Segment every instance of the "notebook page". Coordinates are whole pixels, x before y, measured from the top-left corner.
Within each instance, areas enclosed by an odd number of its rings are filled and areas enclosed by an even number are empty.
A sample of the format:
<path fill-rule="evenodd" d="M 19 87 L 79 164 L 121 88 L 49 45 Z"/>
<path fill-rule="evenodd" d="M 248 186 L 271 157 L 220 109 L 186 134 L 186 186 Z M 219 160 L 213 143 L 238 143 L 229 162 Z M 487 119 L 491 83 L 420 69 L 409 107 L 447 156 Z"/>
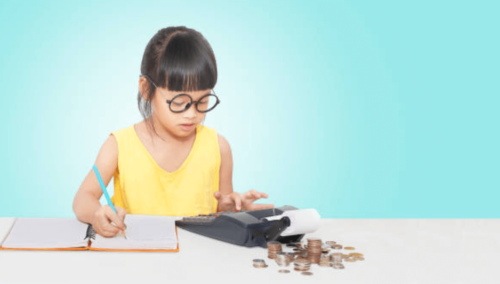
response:
<path fill-rule="evenodd" d="M 176 217 L 167 216 L 145 215 L 132 215 L 130 214 L 126 216 L 124 221 L 127 226 L 126 234 L 127 238 L 126 240 L 121 233 L 119 233 L 113 237 L 107 238 L 97 234 L 95 240 L 92 240 L 91 247 L 103 249 L 173 249 L 177 248 L 177 237 L 175 231 L 175 223 Z"/>
<path fill-rule="evenodd" d="M 89 240 L 84 240 L 88 224 L 81 222 L 75 218 L 17 218 L 14 223 L 9 235 L 6 238 L 2 245 L 5 248 L 61 248 L 86 247 Z"/>

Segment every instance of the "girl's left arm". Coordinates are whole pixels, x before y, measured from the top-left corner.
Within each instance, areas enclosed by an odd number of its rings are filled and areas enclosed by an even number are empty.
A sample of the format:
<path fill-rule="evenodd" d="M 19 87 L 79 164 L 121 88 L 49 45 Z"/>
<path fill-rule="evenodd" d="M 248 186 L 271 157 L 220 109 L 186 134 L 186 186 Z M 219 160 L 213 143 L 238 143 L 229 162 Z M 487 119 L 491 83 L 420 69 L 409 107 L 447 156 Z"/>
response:
<path fill-rule="evenodd" d="M 224 211 L 238 211 L 242 209 L 245 210 L 253 210 L 271 208 L 275 206 L 271 204 L 254 204 L 253 202 L 261 198 L 266 198 L 269 196 L 265 193 L 263 193 L 253 190 L 240 194 L 233 191 L 232 178 L 233 162 L 231 150 L 229 143 L 222 135 L 218 134 L 218 138 L 221 157 L 221 163 L 219 177 L 219 191 L 214 194 L 215 197 L 218 201 L 218 205 L 217 212 Z"/>

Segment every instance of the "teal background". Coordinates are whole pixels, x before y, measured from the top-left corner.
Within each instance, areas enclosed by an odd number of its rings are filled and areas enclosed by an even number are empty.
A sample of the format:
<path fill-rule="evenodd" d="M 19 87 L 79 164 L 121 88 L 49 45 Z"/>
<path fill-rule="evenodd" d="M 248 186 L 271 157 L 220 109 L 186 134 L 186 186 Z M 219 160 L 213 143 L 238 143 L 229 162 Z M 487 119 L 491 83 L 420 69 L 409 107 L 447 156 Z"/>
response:
<path fill-rule="evenodd" d="M 146 43 L 160 28 L 181 24 L 200 31 L 213 46 L 220 76 L 215 91 L 221 99 L 221 105 L 204 122 L 226 137 L 232 147 L 234 162 L 234 190 L 240 192 L 255 189 L 270 194 L 267 201 L 278 206 L 287 204 L 302 208 L 316 208 L 323 218 L 499 218 L 499 90 L 499 3 L 491 1 L 234 1 L 1 1 L 0 6 L 0 84 L 2 92 L 1 115 L 0 217 L 71 217 L 73 197 L 92 166 L 100 148 L 110 132 L 129 126 L 141 120 L 136 101 L 141 60 Z"/>

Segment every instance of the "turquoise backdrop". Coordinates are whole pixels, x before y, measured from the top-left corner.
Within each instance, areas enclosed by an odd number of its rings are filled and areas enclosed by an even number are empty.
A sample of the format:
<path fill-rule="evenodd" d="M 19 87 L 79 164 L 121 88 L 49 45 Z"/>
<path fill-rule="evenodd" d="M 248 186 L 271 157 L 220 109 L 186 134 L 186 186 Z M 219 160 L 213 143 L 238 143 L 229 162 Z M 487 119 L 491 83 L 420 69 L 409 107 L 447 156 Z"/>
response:
<path fill-rule="evenodd" d="M 141 120 L 136 101 L 141 60 L 146 43 L 160 28 L 181 24 L 200 31 L 213 46 L 220 75 L 215 90 L 221 100 L 220 106 L 204 122 L 226 137 L 232 148 L 234 160 L 234 189 L 240 192 L 255 189 L 270 194 L 267 201 L 278 206 L 287 204 L 302 208 L 316 208 L 323 218 L 499 218 L 500 183 L 499 80 L 500 53 L 498 1 L 484 1 L 214 1 L 1 1 L 0 6 L 0 85 L 2 91 L 0 157 L 0 217 L 71 217 L 73 197 L 93 164 L 101 146 L 111 131 L 129 126 Z"/>

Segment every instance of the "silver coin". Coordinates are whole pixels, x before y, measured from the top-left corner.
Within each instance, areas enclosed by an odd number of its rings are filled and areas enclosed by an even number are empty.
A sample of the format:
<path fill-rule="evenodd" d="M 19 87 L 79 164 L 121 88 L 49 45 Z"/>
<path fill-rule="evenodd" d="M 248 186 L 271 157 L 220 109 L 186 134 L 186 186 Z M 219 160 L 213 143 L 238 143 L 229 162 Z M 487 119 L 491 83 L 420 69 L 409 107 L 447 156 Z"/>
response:
<path fill-rule="evenodd" d="M 258 262 L 261 263 L 266 262 L 262 259 L 254 259 L 253 261 L 254 263 Z"/>
<path fill-rule="evenodd" d="M 277 272 L 281 273 L 290 273 L 290 271 L 288 270 L 282 269 Z"/>
<path fill-rule="evenodd" d="M 333 263 L 332 267 L 335 269 L 343 269 L 345 268 L 343 264 L 339 263 Z"/>
<path fill-rule="evenodd" d="M 314 274 L 311 272 L 306 271 L 301 273 L 303 275 L 305 275 L 310 276 Z"/>

